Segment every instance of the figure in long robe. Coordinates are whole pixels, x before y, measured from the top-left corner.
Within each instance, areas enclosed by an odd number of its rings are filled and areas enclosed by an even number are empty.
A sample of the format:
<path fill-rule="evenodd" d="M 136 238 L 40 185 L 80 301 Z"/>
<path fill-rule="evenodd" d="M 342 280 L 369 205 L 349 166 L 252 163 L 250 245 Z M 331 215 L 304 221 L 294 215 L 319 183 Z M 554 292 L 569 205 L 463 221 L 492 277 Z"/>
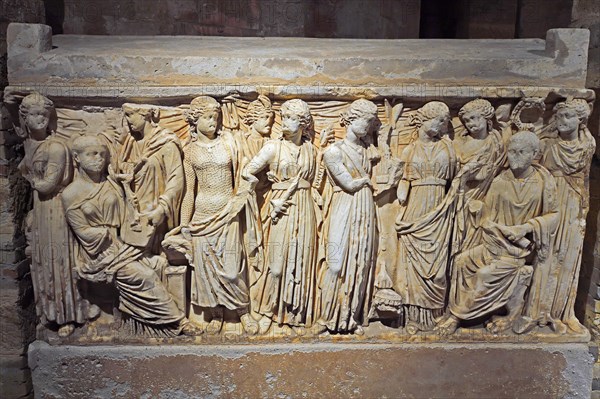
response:
<path fill-rule="evenodd" d="M 364 334 L 362 326 L 367 324 L 369 305 L 372 289 L 378 238 L 377 233 L 376 214 L 371 178 L 373 163 L 379 159 L 377 151 L 366 136 L 373 133 L 373 128 L 377 119 L 377 105 L 367 100 L 360 99 L 353 102 L 341 118 L 342 125 L 346 127 L 346 135 L 343 141 L 328 146 L 324 151 L 323 158 L 333 193 L 325 208 L 323 236 L 325 248 L 325 264 L 319 277 L 319 297 L 318 324 L 333 333 L 341 333 L 352 332 L 358 334 Z"/>
<path fill-rule="evenodd" d="M 395 275 L 391 276 L 394 290 L 401 298 L 403 304 L 406 330 L 411 334 L 433 328 L 436 318 L 441 317 L 444 309 L 447 285 L 447 268 L 455 198 L 458 187 L 449 185 L 456 172 L 456 154 L 450 141 L 445 135 L 449 121 L 449 109 L 444 103 L 433 101 L 424 105 L 412 117 L 411 122 L 418 130 L 418 139 L 404 149 L 401 160 L 404 164 L 403 175 L 398 187 L 398 196 L 401 207 L 396 223 L 399 240 L 398 264 Z"/>
<path fill-rule="evenodd" d="M 31 183 L 34 199 L 33 208 L 27 216 L 29 247 L 31 254 L 31 274 L 34 291 L 37 315 L 41 318 L 42 324 L 57 324 L 59 336 L 66 337 L 72 333 L 76 324 L 82 324 L 99 314 L 100 309 L 83 298 L 85 284 L 79 281 L 74 271 L 72 247 L 75 242 L 66 221 L 60 197 L 63 190 L 72 181 L 73 171 L 71 156 L 66 142 L 55 134 L 56 124 L 56 113 L 52 101 L 36 92 L 25 97 L 19 107 L 19 114 L 21 125 L 18 130 L 26 139 L 24 143 L 25 155 L 19 166 L 20 173 Z"/>
<path fill-rule="evenodd" d="M 482 99 L 475 99 L 464 105 L 459 111 L 459 117 L 466 130 L 466 134 L 458 134 L 453 143 L 457 156 L 457 164 L 459 172 L 462 176 L 462 186 L 458 196 L 456 208 L 456 219 L 454 231 L 453 248 L 454 253 L 460 252 L 462 248 L 467 248 L 479 240 L 479 232 L 475 226 L 476 222 L 473 218 L 473 204 L 483 200 L 493 180 L 503 168 L 506 162 L 506 150 L 503 136 L 493 125 L 494 109 L 489 101 Z"/>
<path fill-rule="evenodd" d="M 266 264 L 265 269 L 257 283 L 257 312 L 261 314 L 260 327 L 261 334 L 267 332 L 273 322 L 283 326 L 294 327 L 300 332 L 302 328 L 310 326 L 314 320 L 315 273 L 317 249 L 317 230 L 319 211 L 315 201 L 316 189 L 312 187 L 316 172 L 316 148 L 313 144 L 311 135 L 313 123 L 308 105 L 303 100 L 293 99 L 282 104 L 281 109 L 283 138 L 268 141 L 245 169 L 244 176 L 254 184 L 258 184 L 257 173 L 268 167 L 267 176 L 272 185 L 265 198 L 265 206 L 261 215 L 263 231 Z"/>
<path fill-rule="evenodd" d="M 121 228 L 128 220 L 121 187 L 107 176 L 106 170 L 108 149 L 97 136 L 80 136 L 72 144 L 73 158 L 78 167 L 78 174 L 74 181 L 63 191 L 62 200 L 68 222 L 78 242 L 76 269 L 80 277 L 93 282 L 114 284 L 119 294 L 119 310 L 133 321 L 135 330 L 159 336 L 168 336 L 180 334 L 194 335 L 199 332 L 187 320 L 160 279 L 160 273 L 165 265 L 159 262 L 164 258 L 148 256 L 144 247 L 138 247 L 127 244 L 120 237 Z"/>
<path fill-rule="evenodd" d="M 486 327 L 491 333 L 498 333 L 511 328 L 515 330 L 524 305 L 525 293 L 530 284 L 534 269 L 543 268 L 552 260 L 551 241 L 557 226 L 559 216 L 554 179 L 546 169 L 532 163 L 539 151 L 539 140 L 533 132 L 522 131 L 515 134 L 510 140 L 508 148 L 508 160 L 510 169 L 504 171 L 494 179 L 481 207 L 481 242 L 458 255 L 455 261 L 456 279 L 451 283 L 457 285 L 449 299 L 448 309 L 451 315 L 436 326 L 436 331 L 444 335 L 454 333 L 462 321 L 486 317 L 493 317 Z M 505 307 L 507 312 L 505 316 L 498 315 Z"/>
<path fill-rule="evenodd" d="M 554 176 L 557 187 L 557 201 L 560 205 L 560 220 L 553 244 L 553 261 L 546 269 L 539 268 L 535 270 L 532 284 L 520 328 L 524 333 L 536 325 L 543 326 L 547 324 L 557 333 L 565 333 L 569 330 L 578 333 L 585 332 L 584 328 L 575 316 L 574 309 L 585 231 L 585 222 L 589 207 L 589 173 L 591 161 L 595 150 L 595 141 L 586 125 L 590 112 L 589 104 L 581 98 L 558 103 L 554 109 L 554 134 L 550 137 L 542 139 L 542 151 L 540 163 Z"/>
<path fill-rule="evenodd" d="M 206 329 L 209 334 L 218 334 L 222 329 L 225 309 L 237 312 L 243 327 L 248 334 L 258 333 L 258 325 L 249 313 L 249 292 L 247 270 L 247 253 L 242 222 L 242 216 L 250 197 L 250 185 L 240 178 L 240 146 L 230 132 L 221 129 L 221 106 L 213 97 L 201 96 L 193 99 L 186 117 L 191 126 L 191 141 L 184 149 L 184 164 L 186 188 L 181 213 L 181 225 L 170 233 L 163 245 L 180 246 L 187 255 L 192 267 L 191 303 L 199 308 L 206 309 L 211 313 L 212 318 Z"/>
<path fill-rule="evenodd" d="M 123 234 L 123 239 L 132 245 L 143 246 L 149 254 L 158 255 L 162 253 L 161 242 L 168 231 L 179 225 L 179 211 L 184 185 L 184 181 L 180 141 L 173 132 L 158 125 L 160 115 L 159 108 L 127 103 L 122 106 L 130 133 L 125 138 L 118 153 L 114 174 L 124 186 L 128 199 L 139 222 L 137 226 L 132 226 L 135 232 Z"/>

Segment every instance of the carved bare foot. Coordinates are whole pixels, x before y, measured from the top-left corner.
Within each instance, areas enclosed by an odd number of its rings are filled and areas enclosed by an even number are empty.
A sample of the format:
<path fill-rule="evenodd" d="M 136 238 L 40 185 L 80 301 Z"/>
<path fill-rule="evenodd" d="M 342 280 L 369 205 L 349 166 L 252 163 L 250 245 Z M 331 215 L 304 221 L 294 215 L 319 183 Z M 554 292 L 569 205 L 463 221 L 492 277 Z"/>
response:
<path fill-rule="evenodd" d="M 89 320 L 93 320 L 97 318 L 100 314 L 101 313 L 101 309 L 96 305 L 95 304 L 91 304 L 88 310 L 88 318 Z"/>
<path fill-rule="evenodd" d="M 585 333 L 586 329 L 579 321 L 577 318 L 573 317 L 564 321 L 564 322 L 568 327 L 569 329 L 578 334 L 580 334 Z"/>
<path fill-rule="evenodd" d="M 556 333 L 561 335 L 567 333 L 568 329 L 567 325 L 560 320 L 552 320 L 550 324 L 550 328 Z"/>
<path fill-rule="evenodd" d="M 408 321 L 405 327 L 406 331 L 411 335 L 414 335 L 418 333 L 420 329 L 417 323 L 412 321 Z"/>
<path fill-rule="evenodd" d="M 267 333 L 268 332 L 270 328 L 272 323 L 272 319 L 270 317 L 266 316 L 262 316 L 258 323 L 259 327 L 259 334 L 263 335 Z"/>
<path fill-rule="evenodd" d="M 353 333 L 356 335 L 361 336 L 365 334 L 365 332 L 362 326 L 357 326 Z"/>
<path fill-rule="evenodd" d="M 441 336 L 447 336 L 451 335 L 458 329 L 460 322 L 458 318 L 451 314 L 448 315 L 439 320 L 438 324 L 434 327 L 433 331 Z"/>
<path fill-rule="evenodd" d="M 259 325 L 256 320 L 255 320 L 251 317 L 249 313 L 247 313 L 240 316 L 240 320 L 245 332 L 250 335 L 256 335 L 259 331 Z"/>
<path fill-rule="evenodd" d="M 301 326 L 294 326 L 293 329 L 294 333 L 299 336 L 303 336 L 306 335 L 307 330 L 305 327 Z"/>
<path fill-rule="evenodd" d="M 220 333 L 223 323 L 223 319 L 221 318 L 216 318 L 216 317 L 211 320 L 206 329 L 206 332 L 211 335 L 215 335 L 219 333 Z"/>
<path fill-rule="evenodd" d="M 73 333 L 75 327 L 74 324 L 70 323 L 70 324 L 61 325 L 58 330 L 58 333 L 59 337 L 67 337 Z"/>
<path fill-rule="evenodd" d="M 278 328 L 275 329 L 275 334 L 282 337 L 290 337 L 293 335 L 293 331 L 291 327 L 287 325 L 283 325 Z"/>
<path fill-rule="evenodd" d="M 327 331 L 327 329 L 325 325 L 317 322 L 312 326 L 310 330 L 311 334 L 316 335 L 322 334 L 323 333 Z"/>
<path fill-rule="evenodd" d="M 491 320 L 486 326 L 486 328 L 490 333 L 494 334 L 498 334 L 511 328 L 514 323 L 514 319 L 510 317 L 507 316 L 503 317 L 496 317 Z"/>
<path fill-rule="evenodd" d="M 536 325 L 536 321 L 529 317 L 525 316 L 521 316 L 516 319 L 516 320 L 513 325 L 512 330 L 517 334 L 523 334 L 528 332 L 532 330 Z"/>
<path fill-rule="evenodd" d="M 181 322 L 181 334 L 188 336 L 197 336 L 203 334 L 204 332 L 202 328 L 192 323 L 189 320 L 185 319 Z"/>

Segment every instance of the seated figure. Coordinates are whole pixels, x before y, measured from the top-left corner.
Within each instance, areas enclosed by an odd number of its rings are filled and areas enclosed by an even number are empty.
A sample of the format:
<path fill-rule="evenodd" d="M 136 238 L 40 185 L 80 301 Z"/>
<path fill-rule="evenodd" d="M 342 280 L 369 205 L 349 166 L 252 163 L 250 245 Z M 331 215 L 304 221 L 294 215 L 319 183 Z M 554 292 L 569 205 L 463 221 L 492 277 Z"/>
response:
<path fill-rule="evenodd" d="M 454 267 L 455 272 L 449 299 L 448 314 L 436 325 L 436 330 L 443 335 L 454 333 L 462 320 L 471 320 L 494 314 L 487 327 L 490 332 L 496 333 L 513 328 L 523 309 L 525 293 L 530 283 L 534 269 L 551 260 L 551 238 L 558 224 L 558 213 L 556 199 L 556 185 L 553 177 L 544 167 L 531 164 L 539 152 L 540 144 L 536 135 L 528 131 L 522 131 L 515 134 L 510 140 L 507 153 L 510 168 L 502 172 L 493 180 L 481 207 L 483 213 L 475 217 L 481 230 L 480 240 L 456 256 Z M 495 315 L 505 307 L 508 315 L 499 317 Z"/>
<path fill-rule="evenodd" d="M 78 170 L 76 177 L 61 195 L 67 220 L 78 242 L 76 270 L 80 277 L 89 281 L 113 283 L 117 288 L 119 295 L 119 308 L 136 326 L 136 331 L 144 331 L 154 335 L 168 336 L 181 334 L 194 335 L 198 332 L 187 320 L 160 279 L 161 266 L 158 261 L 161 257 L 148 257 L 143 248 L 124 243 L 118 235 L 125 218 L 123 195 L 120 187 L 107 174 L 108 149 L 96 136 L 82 136 L 74 140 L 72 147 L 73 159 Z"/>

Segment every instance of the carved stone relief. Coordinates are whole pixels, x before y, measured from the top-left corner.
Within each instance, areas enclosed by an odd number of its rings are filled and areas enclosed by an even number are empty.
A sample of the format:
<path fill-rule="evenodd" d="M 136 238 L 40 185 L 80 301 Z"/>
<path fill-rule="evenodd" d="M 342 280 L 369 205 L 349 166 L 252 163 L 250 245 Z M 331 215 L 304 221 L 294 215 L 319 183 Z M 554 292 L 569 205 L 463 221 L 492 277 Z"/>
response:
<path fill-rule="evenodd" d="M 24 138 L 25 156 L 19 168 L 36 193 L 29 218 L 28 239 L 41 336 L 83 342 L 110 339 L 116 335 L 135 340 L 151 337 L 198 336 L 195 340 L 210 340 L 210 336 L 235 336 L 257 341 L 266 337 L 368 337 L 394 340 L 419 336 L 448 339 L 477 332 L 483 337 L 567 337 L 587 334 L 573 312 L 589 198 L 588 174 L 595 143 L 586 125 L 592 104 L 580 98 L 524 98 L 520 101 L 476 98 L 457 104 L 438 101 L 404 104 L 401 98 L 343 101 L 317 101 L 306 98 L 283 99 L 268 93 L 253 96 L 199 97 L 175 107 L 128 103 L 119 108 L 55 109 L 51 100 L 37 93 L 13 95 L 6 102 L 18 110 L 17 131 Z"/>

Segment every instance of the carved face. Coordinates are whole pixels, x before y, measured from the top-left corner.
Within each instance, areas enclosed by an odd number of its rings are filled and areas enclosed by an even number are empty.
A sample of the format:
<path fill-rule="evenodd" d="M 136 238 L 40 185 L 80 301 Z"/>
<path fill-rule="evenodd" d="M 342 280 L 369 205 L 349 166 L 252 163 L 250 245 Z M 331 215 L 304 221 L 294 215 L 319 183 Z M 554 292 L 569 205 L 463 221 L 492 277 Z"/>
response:
<path fill-rule="evenodd" d="M 196 126 L 197 132 L 202 134 L 208 137 L 213 137 L 217 129 L 219 114 L 218 110 L 211 110 L 200 114 L 196 121 Z"/>
<path fill-rule="evenodd" d="M 467 112 L 462 116 L 462 120 L 465 126 L 471 135 L 478 135 L 487 131 L 488 123 L 487 119 L 480 113 L 471 111 L 472 112 Z"/>
<path fill-rule="evenodd" d="M 525 169 L 531 165 L 534 159 L 537 154 L 537 150 L 536 150 L 529 145 L 525 145 L 519 141 L 511 141 L 508 147 L 507 156 L 510 168 L 513 170 L 521 170 Z"/>
<path fill-rule="evenodd" d="M 358 137 L 363 137 L 367 135 L 375 119 L 376 118 L 372 115 L 365 114 L 358 117 L 351 122 L 350 127 L 355 135 Z"/>
<path fill-rule="evenodd" d="M 430 137 L 440 137 L 446 133 L 448 128 L 449 119 L 449 115 L 443 114 L 431 119 L 424 122 L 421 128 Z"/>
<path fill-rule="evenodd" d="M 301 120 L 299 115 L 292 113 L 282 113 L 282 130 L 283 134 L 286 139 L 290 139 L 296 137 L 300 132 L 301 124 Z"/>
<path fill-rule="evenodd" d="M 86 148 L 82 151 L 75 153 L 75 159 L 78 163 L 81 168 L 87 172 L 91 174 L 95 174 L 103 172 L 106 164 L 107 155 L 105 146 L 100 145 L 94 145 Z"/>
<path fill-rule="evenodd" d="M 38 106 L 32 106 L 29 110 L 26 116 L 25 122 L 29 131 L 32 133 L 37 134 L 45 133 L 48 127 L 50 120 L 50 115 L 49 111 L 42 107 Z"/>
<path fill-rule="evenodd" d="M 579 126 L 580 122 L 575 110 L 571 108 L 562 108 L 557 111 L 555 116 L 556 120 L 557 130 L 562 134 L 568 134 L 573 132 L 577 130 Z"/>
<path fill-rule="evenodd" d="M 143 132 L 146 123 L 146 119 L 143 115 L 138 112 L 132 111 L 127 111 L 125 114 L 126 120 L 131 131 L 138 132 Z"/>
<path fill-rule="evenodd" d="M 271 128 L 273 123 L 274 115 L 272 112 L 264 113 L 259 116 L 256 120 L 253 125 L 254 129 L 263 136 L 269 136 L 271 132 Z"/>

